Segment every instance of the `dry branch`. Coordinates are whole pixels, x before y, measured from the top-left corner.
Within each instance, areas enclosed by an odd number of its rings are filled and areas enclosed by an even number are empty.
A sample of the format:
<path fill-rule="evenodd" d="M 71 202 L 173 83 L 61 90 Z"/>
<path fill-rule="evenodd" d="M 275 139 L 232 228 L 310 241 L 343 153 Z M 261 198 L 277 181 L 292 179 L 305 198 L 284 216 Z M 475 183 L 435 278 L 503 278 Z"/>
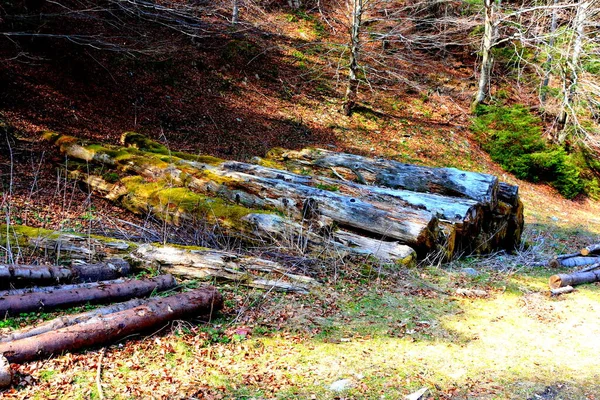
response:
<path fill-rule="evenodd" d="M 212 287 L 205 287 L 200 289 L 163 298 L 157 298 L 135 308 L 92 318 L 84 322 L 71 326 L 48 332 L 32 337 L 0 344 L 0 351 L 11 363 L 20 363 L 59 354 L 65 351 L 72 351 L 87 347 L 110 343 L 118 339 L 155 328 L 169 321 L 196 315 L 211 315 L 221 309 L 223 300 L 221 295 Z"/>
<path fill-rule="evenodd" d="M 16 295 L 11 295 L 0 298 L 0 315 L 15 315 L 21 313 L 42 309 L 46 310 L 58 307 L 65 307 L 72 306 L 89 302 L 95 303 L 124 300 L 138 297 L 147 296 L 155 291 L 159 292 L 173 287 L 177 284 L 171 275 L 163 275 L 153 278 L 140 280 L 134 279 L 119 283 L 109 283 L 95 287 L 83 289 L 76 289 L 58 290 L 48 293 L 38 292 Z"/>

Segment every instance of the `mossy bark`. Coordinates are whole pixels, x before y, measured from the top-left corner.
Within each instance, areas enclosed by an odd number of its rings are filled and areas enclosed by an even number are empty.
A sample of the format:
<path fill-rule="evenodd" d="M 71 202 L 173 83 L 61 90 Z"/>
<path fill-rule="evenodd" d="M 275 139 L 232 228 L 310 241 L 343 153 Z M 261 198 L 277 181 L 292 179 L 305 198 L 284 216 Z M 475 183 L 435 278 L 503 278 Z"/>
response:
<path fill-rule="evenodd" d="M 83 145 L 74 140 L 58 138 L 57 142 L 64 153 L 71 157 L 102 164 L 115 169 L 121 177 L 116 183 L 110 183 L 98 176 L 92 176 L 83 172 L 73 171 L 72 176 L 81 180 L 111 200 L 119 202 L 126 208 L 137 213 L 151 213 L 175 224 L 196 218 L 220 225 L 229 233 L 234 234 L 241 232 L 245 237 L 252 229 L 245 217 L 250 214 L 271 213 L 282 213 L 302 224 L 312 217 L 308 214 L 317 214 L 329 220 L 333 226 L 345 226 L 376 238 L 387 237 L 413 246 L 424 255 L 437 245 L 437 218 L 425 210 L 410 208 L 390 207 L 382 203 L 368 202 L 343 194 L 279 179 L 252 175 L 232 170 L 226 162 L 212 158 L 208 160 L 198 157 L 180 157 L 167 153 L 164 147 L 150 143 L 137 135 L 129 134 L 124 137 L 124 143 L 135 143 L 137 148 L 127 151 L 121 148 L 108 148 L 97 145 Z"/>

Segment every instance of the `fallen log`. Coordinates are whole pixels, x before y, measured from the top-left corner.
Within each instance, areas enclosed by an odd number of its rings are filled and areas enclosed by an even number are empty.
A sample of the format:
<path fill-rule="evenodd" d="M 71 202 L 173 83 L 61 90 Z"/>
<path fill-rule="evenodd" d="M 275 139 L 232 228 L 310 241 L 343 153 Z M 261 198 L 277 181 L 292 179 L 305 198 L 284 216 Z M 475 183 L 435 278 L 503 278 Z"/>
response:
<path fill-rule="evenodd" d="M 575 286 L 586 283 L 591 283 L 600 281 L 600 270 L 590 270 L 588 271 L 581 271 L 569 274 L 559 274 L 551 276 L 549 280 L 549 285 L 551 289 L 561 288 L 567 286 Z"/>
<path fill-rule="evenodd" d="M 125 282 L 125 279 L 116 279 L 112 280 L 109 280 L 97 282 L 93 282 L 74 284 L 64 284 L 53 286 L 38 286 L 4 290 L 0 291 L 0 297 L 20 295 L 31 293 L 46 293 L 53 292 L 59 290 L 84 290 L 90 288 L 95 288 L 104 285 L 108 283 L 121 283 Z"/>
<path fill-rule="evenodd" d="M 417 192 L 432 193 L 458 197 L 466 197 L 478 201 L 490 209 L 494 208 L 497 200 L 498 180 L 495 176 L 486 174 L 462 171 L 454 168 L 436 168 L 419 166 L 383 159 L 376 159 L 344 153 L 338 153 L 322 149 L 305 149 L 298 151 L 273 151 L 269 153 L 268 157 L 275 160 L 285 162 L 292 160 L 300 163 L 301 166 L 313 166 L 329 170 L 333 168 L 345 168 L 351 171 L 356 176 L 356 180 L 361 183 L 369 183 L 392 188 L 404 189 Z"/>
<path fill-rule="evenodd" d="M 550 295 L 553 296 L 558 296 L 564 294 L 570 293 L 574 291 L 574 288 L 571 286 L 565 286 L 563 287 L 562 287 L 550 289 Z"/>
<path fill-rule="evenodd" d="M 28 238 L 29 246 L 43 250 L 48 254 L 58 259 L 65 257 L 72 259 L 80 259 L 89 261 L 96 260 L 101 260 L 108 256 L 123 253 L 130 249 L 131 243 L 121 240 L 101 240 L 101 238 L 82 235 L 51 232 L 46 234 L 40 234 Z"/>
<path fill-rule="evenodd" d="M 407 266 L 414 266 L 416 261 L 416 252 L 409 246 L 400 244 L 396 241 L 388 241 L 381 239 L 373 239 L 340 229 L 330 230 L 327 235 L 318 235 L 315 230 L 303 228 L 300 224 L 274 214 L 249 214 L 243 218 L 254 227 L 258 236 L 275 240 L 284 246 L 292 248 L 297 248 L 302 251 L 325 251 L 327 256 L 336 258 L 349 255 L 372 256 L 384 262 L 389 262 Z"/>
<path fill-rule="evenodd" d="M 559 258 L 554 258 L 549 261 L 549 267 L 553 268 L 566 267 L 575 267 L 594 264 L 600 262 L 600 257 L 588 257 L 580 256 L 577 254 L 569 257 Z"/>
<path fill-rule="evenodd" d="M 0 336 L 0 343 L 13 341 L 23 339 L 77 324 L 81 323 L 98 316 L 105 315 L 130 309 L 141 305 L 149 300 L 143 299 L 133 299 L 128 301 L 98 308 L 90 311 L 73 315 L 65 315 L 42 323 L 36 326 L 14 331 L 4 335 Z"/>
<path fill-rule="evenodd" d="M 592 245 L 586 246 L 585 248 L 581 249 L 580 254 L 583 256 L 596 255 L 600 256 L 600 244 L 594 244 Z"/>
<path fill-rule="evenodd" d="M 164 325 L 166 322 L 198 315 L 211 315 L 222 308 L 223 300 L 221 295 L 212 287 L 206 287 L 188 292 L 151 300 L 143 305 L 127 310 L 95 317 L 78 324 L 15 341 L 0 343 L 0 352 L 12 363 L 21 363 L 87 347 L 110 343 L 125 337 Z"/>
<path fill-rule="evenodd" d="M 309 277 L 289 273 L 286 268 L 275 262 L 269 260 L 248 256 L 239 255 L 227 252 L 207 249 L 201 250 L 193 250 L 164 246 L 142 245 L 132 253 L 132 257 L 139 262 L 159 268 L 159 271 L 192 279 L 210 279 L 215 278 L 239 282 L 244 285 L 268 290 L 272 289 L 277 290 L 308 293 L 312 287 L 318 285 L 317 281 Z M 279 279 L 266 278 L 260 274 L 275 276 Z"/>
<path fill-rule="evenodd" d="M 0 298 L 0 315 L 15 315 L 21 313 L 35 311 L 40 309 L 47 310 L 59 307 L 65 307 L 88 303 L 98 303 L 110 301 L 117 301 L 146 296 L 155 291 L 163 291 L 177 285 L 172 275 L 162 275 L 154 278 L 138 280 L 134 279 L 119 283 L 110 283 L 91 288 L 59 290 L 47 293 L 41 292 L 36 292 L 17 295 L 10 295 Z"/>
<path fill-rule="evenodd" d="M 33 283 L 38 284 L 43 284 L 65 282 L 90 282 L 114 279 L 129 274 L 131 269 L 128 263 L 122 259 L 112 259 L 104 262 L 93 264 L 75 264 L 71 266 L 20 265 L 10 265 L 0 264 L 0 281 L 3 286 L 29 284 Z"/>

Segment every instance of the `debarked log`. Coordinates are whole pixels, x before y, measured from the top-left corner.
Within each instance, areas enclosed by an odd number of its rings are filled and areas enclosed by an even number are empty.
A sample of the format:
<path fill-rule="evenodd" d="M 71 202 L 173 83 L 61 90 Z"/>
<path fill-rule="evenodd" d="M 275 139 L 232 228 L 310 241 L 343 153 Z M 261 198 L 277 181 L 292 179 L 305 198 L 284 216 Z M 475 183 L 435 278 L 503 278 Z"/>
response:
<path fill-rule="evenodd" d="M 0 315 L 15 315 L 26 312 L 35 311 L 40 309 L 47 310 L 55 308 L 72 306 L 89 302 L 96 303 L 127 300 L 133 298 L 146 296 L 155 291 L 159 292 L 176 286 L 176 280 L 170 275 L 163 275 L 148 279 L 133 279 L 118 283 L 109 283 L 90 288 L 58 290 L 46 293 L 42 292 L 37 292 L 15 295 L 10 295 L 0 298 Z"/>
<path fill-rule="evenodd" d="M 238 282 L 244 285 L 264 289 L 308 293 L 312 287 L 318 285 L 317 281 L 309 277 L 291 273 L 279 263 L 261 258 L 236 254 L 222 251 L 206 249 L 198 249 L 194 250 L 165 246 L 142 245 L 131 254 L 133 258 L 142 263 L 156 267 L 161 271 L 191 279 L 220 279 Z"/>
<path fill-rule="evenodd" d="M 453 168 L 434 168 L 402 163 L 385 159 L 376 159 L 351 154 L 334 152 L 322 149 L 308 149 L 297 151 L 270 151 L 269 158 L 284 162 L 292 160 L 308 166 L 315 166 L 321 168 L 345 168 L 351 171 L 356 176 L 356 180 L 361 183 L 371 183 L 381 186 L 408 190 L 417 192 L 436 193 L 444 195 L 469 198 L 478 201 L 490 209 L 494 208 L 497 200 L 498 180 L 495 176 L 481 173 L 463 171 Z"/>
<path fill-rule="evenodd" d="M 75 264 L 71 266 L 20 265 L 10 265 L 0 264 L 0 281 L 3 286 L 25 284 L 49 284 L 63 282 L 91 282 L 114 279 L 119 277 L 128 275 L 131 270 L 129 263 L 121 259 L 112 259 L 104 262 L 93 264 Z"/>
<path fill-rule="evenodd" d="M 318 233 L 317 228 L 305 227 L 293 221 L 274 214 L 249 214 L 243 218 L 254 227 L 256 235 L 275 241 L 286 247 L 295 248 L 303 251 L 325 252 L 325 256 L 337 258 L 350 255 L 371 256 L 386 263 L 395 263 L 406 266 L 415 266 L 417 255 L 414 249 L 409 246 L 401 244 L 396 241 L 389 241 L 384 238 L 378 239 L 370 238 L 340 229 L 329 230 L 326 234 Z"/>
<path fill-rule="evenodd" d="M 116 340 L 160 326 L 169 321 L 200 315 L 211 315 L 221 309 L 223 304 L 223 299 L 220 293 L 213 287 L 204 287 L 192 291 L 161 298 L 157 298 L 135 308 L 105 315 L 95 317 L 78 324 L 15 341 L 0 343 L 0 351 L 11 363 L 20 363 L 59 354 L 66 351 L 72 351 L 87 347 L 110 343 Z"/>

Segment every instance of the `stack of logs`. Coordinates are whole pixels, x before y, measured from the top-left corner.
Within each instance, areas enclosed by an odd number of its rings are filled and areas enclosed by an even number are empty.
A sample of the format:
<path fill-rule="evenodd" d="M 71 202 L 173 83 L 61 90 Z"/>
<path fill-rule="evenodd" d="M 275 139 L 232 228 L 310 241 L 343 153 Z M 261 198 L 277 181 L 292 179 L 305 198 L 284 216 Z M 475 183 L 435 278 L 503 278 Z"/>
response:
<path fill-rule="evenodd" d="M 65 315 L 38 325 L 0 335 L 0 387 L 11 384 L 11 372 L 10 363 L 20 363 L 104 343 L 109 343 L 121 338 L 162 326 L 167 322 L 195 315 L 212 315 L 223 307 L 222 295 L 213 286 L 206 286 L 189 291 L 176 293 L 177 283 L 171 273 L 143 279 L 129 279 L 125 277 L 133 272 L 129 263 L 121 258 L 113 258 L 93 263 L 77 262 L 70 266 L 22 265 L 0 265 L 0 283 L 5 290 L 0 291 L 0 313 L 7 318 L 25 313 L 51 310 L 87 304 L 113 304 L 75 315 Z M 136 260 L 149 265 L 154 265 L 160 260 L 146 249 Z M 82 252 L 77 250 L 79 246 L 70 246 L 69 254 L 75 259 L 80 258 Z M 75 235 L 68 235 L 66 241 L 58 237 L 50 241 L 70 243 Z M 183 250 L 173 249 L 179 257 L 186 258 Z M 150 297 L 166 291 L 174 292 L 167 296 Z M 89 246 L 84 253 L 90 255 L 93 251 Z M 40 237 L 37 241 L 46 241 Z"/>
<path fill-rule="evenodd" d="M 576 253 L 558 255 L 549 261 L 550 268 L 571 268 L 584 267 L 577 271 L 566 274 L 557 274 L 550 277 L 549 281 L 549 285 L 554 294 L 572 290 L 573 286 L 587 283 L 600 282 L 600 244 L 593 244 L 582 249 Z"/>
<path fill-rule="evenodd" d="M 368 255 L 383 261 L 411 265 L 418 258 L 448 260 L 463 254 L 485 253 L 502 249 L 510 251 L 519 247 L 523 225 L 523 206 L 519 198 L 517 186 L 499 182 L 495 176 L 446 168 L 432 168 L 317 149 L 271 151 L 264 159 L 256 158 L 253 164 L 237 162 L 173 151 L 138 134 L 129 132 L 123 135 L 121 147 L 87 144 L 75 138 L 49 133 L 45 137 L 56 144 L 70 160 L 71 176 L 85 183 L 95 192 L 138 214 L 151 214 L 176 224 L 198 219 L 219 226 L 221 232 L 251 241 L 277 241 L 294 245 L 309 253 L 345 255 L 351 254 Z"/>

